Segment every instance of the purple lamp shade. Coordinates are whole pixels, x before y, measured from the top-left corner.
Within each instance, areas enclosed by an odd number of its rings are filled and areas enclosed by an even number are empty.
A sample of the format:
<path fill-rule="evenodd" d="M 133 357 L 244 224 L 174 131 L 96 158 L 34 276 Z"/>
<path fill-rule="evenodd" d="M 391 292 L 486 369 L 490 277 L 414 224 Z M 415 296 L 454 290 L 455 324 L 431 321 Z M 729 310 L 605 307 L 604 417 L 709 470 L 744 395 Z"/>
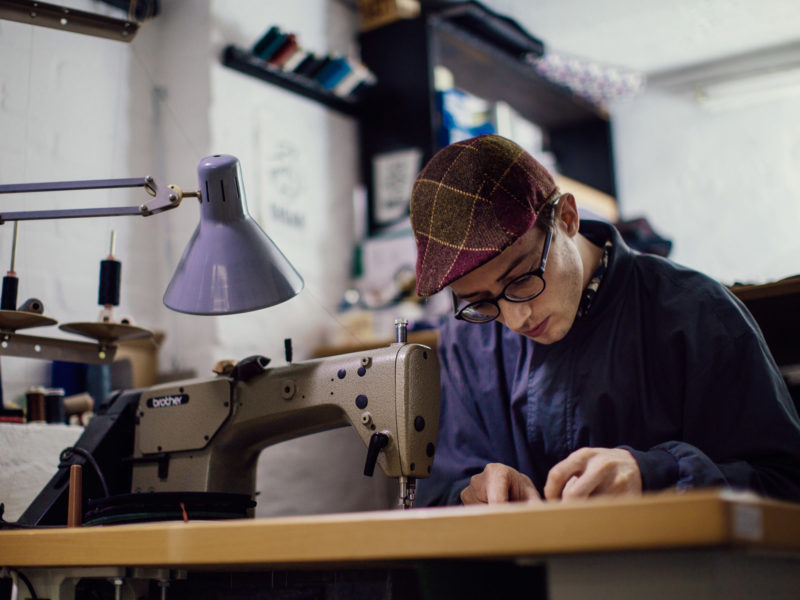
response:
<path fill-rule="evenodd" d="M 201 210 L 200 221 L 180 261 L 164 295 L 164 305 L 175 311 L 200 315 L 218 315 L 239 313 L 276 305 L 297 295 L 303 289 L 303 279 L 277 247 L 248 213 L 239 162 L 237 158 L 229 155 L 216 155 L 203 159 L 198 166 L 198 176 L 201 194 Z"/>

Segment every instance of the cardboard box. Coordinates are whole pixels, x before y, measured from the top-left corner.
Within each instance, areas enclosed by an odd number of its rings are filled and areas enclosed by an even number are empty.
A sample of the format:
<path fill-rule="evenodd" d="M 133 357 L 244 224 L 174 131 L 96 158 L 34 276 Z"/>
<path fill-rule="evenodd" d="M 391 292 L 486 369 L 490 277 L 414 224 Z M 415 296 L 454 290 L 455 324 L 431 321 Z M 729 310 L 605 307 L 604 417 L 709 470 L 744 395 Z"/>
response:
<path fill-rule="evenodd" d="M 164 332 L 154 332 L 153 337 L 144 339 L 124 341 L 119 342 L 114 360 L 128 359 L 131 364 L 134 388 L 139 388 L 153 386 L 158 380 L 159 348 L 164 338 Z"/>

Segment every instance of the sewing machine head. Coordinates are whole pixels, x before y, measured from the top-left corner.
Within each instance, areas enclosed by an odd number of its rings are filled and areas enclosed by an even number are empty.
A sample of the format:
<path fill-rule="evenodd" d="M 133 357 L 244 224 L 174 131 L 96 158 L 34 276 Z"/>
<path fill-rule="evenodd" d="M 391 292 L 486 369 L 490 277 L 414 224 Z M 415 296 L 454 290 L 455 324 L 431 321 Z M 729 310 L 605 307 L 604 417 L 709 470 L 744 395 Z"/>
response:
<path fill-rule="evenodd" d="M 388 476 L 399 478 L 403 507 L 412 506 L 416 478 L 430 475 L 437 440 L 439 411 L 439 370 L 436 352 L 426 346 L 400 342 L 386 347 L 270 368 L 266 358 L 255 356 L 239 362 L 231 372 L 212 378 L 171 383 L 117 394 L 91 422 L 76 445 L 93 455 L 103 471 L 112 473 L 108 496 L 133 496 L 133 504 L 165 494 L 252 497 L 255 491 L 257 458 L 262 448 L 285 440 L 349 424 L 366 444 L 364 474 L 371 475 L 376 463 Z M 58 524 L 65 499 L 66 464 L 19 520 L 27 524 Z M 87 496 L 96 498 L 106 494 L 97 485 L 93 491 L 90 472 L 84 484 Z M 86 462 L 79 455 L 72 462 Z"/>
<path fill-rule="evenodd" d="M 350 424 L 367 446 L 365 473 L 371 475 L 376 463 L 390 477 L 404 478 L 413 493 L 413 479 L 430 474 L 438 429 L 438 362 L 431 348 L 415 344 L 397 345 L 270 369 L 255 356 L 235 369 L 232 376 L 170 384 L 143 391 L 137 405 L 132 492 L 190 491 L 254 493 L 258 453 L 266 446 L 292 438 Z"/>

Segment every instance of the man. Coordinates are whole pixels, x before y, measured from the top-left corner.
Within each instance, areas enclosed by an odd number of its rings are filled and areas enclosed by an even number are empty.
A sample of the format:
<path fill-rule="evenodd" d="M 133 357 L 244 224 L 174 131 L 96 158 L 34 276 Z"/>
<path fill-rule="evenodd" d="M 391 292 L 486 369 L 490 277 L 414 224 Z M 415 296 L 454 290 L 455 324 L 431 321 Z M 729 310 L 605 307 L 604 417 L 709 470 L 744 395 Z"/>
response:
<path fill-rule="evenodd" d="M 440 331 L 439 354 L 442 367 L 442 408 L 440 434 L 432 476 L 419 482 L 418 499 L 421 504 L 488 503 L 522 500 L 553 500 L 640 493 L 651 490 L 728 486 L 800 501 L 800 420 L 781 376 L 751 315 L 728 290 L 708 277 L 660 258 L 631 251 L 611 224 L 579 220 L 575 197 L 558 189 L 549 173 L 517 144 L 498 136 L 488 134 L 441 149 L 417 176 L 411 200 L 411 221 L 417 244 L 417 293 L 426 297 L 450 286 L 456 319 L 449 319 Z"/>

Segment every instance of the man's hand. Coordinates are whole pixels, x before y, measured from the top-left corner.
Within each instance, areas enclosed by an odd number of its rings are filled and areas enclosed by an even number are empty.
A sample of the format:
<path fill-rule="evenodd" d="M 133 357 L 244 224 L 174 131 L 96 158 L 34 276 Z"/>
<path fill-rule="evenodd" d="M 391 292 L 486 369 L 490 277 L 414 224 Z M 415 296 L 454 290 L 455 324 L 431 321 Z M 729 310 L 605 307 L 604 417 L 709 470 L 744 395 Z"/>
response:
<path fill-rule="evenodd" d="M 596 495 L 639 495 L 642 491 L 642 481 L 638 464 L 631 453 L 623 449 L 593 448 L 588 447 L 579 449 L 554 466 L 549 472 L 544 491 L 546 500 L 565 500 L 583 498 Z"/>
<path fill-rule="evenodd" d="M 508 466 L 498 463 L 488 463 L 483 472 L 472 477 L 469 486 L 462 490 L 460 497 L 463 505 L 484 503 L 489 504 L 517 501 L 540 500 L 540 496 L 529 477 Z"/>

